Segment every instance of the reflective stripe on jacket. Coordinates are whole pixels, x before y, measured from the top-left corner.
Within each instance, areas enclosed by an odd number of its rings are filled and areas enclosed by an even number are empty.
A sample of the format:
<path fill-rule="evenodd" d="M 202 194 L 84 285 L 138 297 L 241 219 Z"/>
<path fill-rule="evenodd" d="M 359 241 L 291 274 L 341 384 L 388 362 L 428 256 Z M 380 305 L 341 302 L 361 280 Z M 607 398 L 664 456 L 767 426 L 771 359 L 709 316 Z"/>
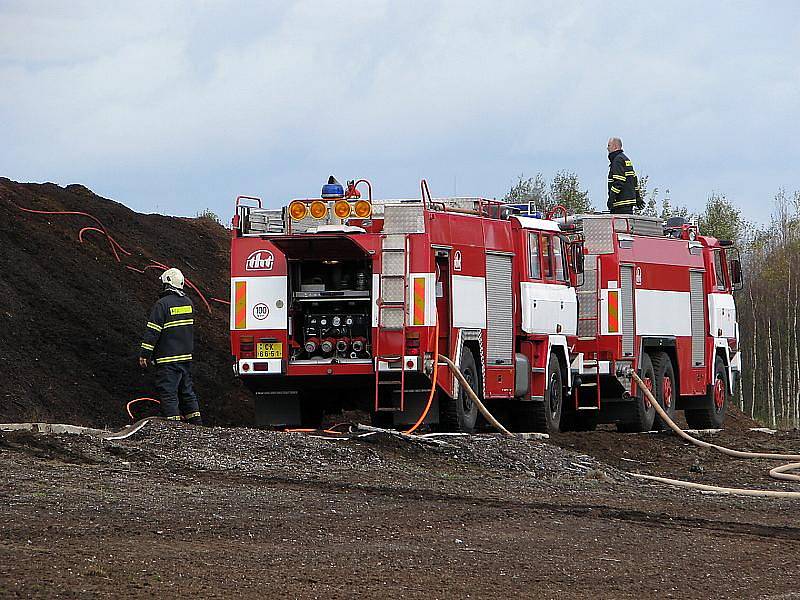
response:
<path fill-rule="evenodd" d="M 193 349 L 193 335 L 194 315 L 192 302 L 184 293 L 173 290 L 166 290 L 152 308 L 140 347 L 140 356 L 149 360 L 153 359 L 156 364 L 165 364 L 191 361 Z"/>
<path fill-rule="evenodd" d="M 618 150 L 609 154 L 610 167 L 608 177 L 608 209 L 613 212 L 632 213 L 634 206 L 640 209 L 644 207 L 640 193 L 638 179 L 632 163 L 622 150 Z"/>

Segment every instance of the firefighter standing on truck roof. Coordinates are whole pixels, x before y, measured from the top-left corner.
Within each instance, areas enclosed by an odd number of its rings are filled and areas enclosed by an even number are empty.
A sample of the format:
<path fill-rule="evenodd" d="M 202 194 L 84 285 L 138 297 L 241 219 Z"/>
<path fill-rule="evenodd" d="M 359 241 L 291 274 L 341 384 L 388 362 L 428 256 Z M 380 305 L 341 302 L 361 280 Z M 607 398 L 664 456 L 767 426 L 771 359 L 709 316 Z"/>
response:
<path fill-rule="evenodd" d="M 639 188 L 638 179 L 631 161 L 623 152 L 621 138 L 611 137 L 607 145 L 610 167 L 608 177 L 608 201 L 607 206 L 611 213 L 618 214 L 633 214 L 634 206 L 640 210 L 644 207 Z"/>
<path fill-rule="evenodd" d="M 201 425 L 202 421 L 197 398 L 193 388 L 190 368 L 192 359 L 193 345 L 193 304 L 184 291 L 184 277 L 180 270 L 171 267 L 161 275 L 163 289 L 158 300 L 152 308 L 141 346 L 139 361 L 141 367 L 145 369 L 152 360 L 156 366 L 156 387 L 160 401 L 161 415 L 170 420 L 183 420 L 192 424 Z"/>

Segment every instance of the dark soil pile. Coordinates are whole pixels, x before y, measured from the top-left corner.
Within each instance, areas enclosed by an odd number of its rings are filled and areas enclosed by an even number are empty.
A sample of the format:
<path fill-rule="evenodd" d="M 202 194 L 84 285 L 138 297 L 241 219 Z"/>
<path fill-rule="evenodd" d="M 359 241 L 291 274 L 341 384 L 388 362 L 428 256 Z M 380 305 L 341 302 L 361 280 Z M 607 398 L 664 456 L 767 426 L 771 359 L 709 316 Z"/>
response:
<path fill-rule="evenodd" d="M 229 298 L 229 237 L 224 227 L 208 218 L 194 219 L 139 214 L 118 203 L 99 197 L 81 185 L 21 184 L 0 177 L 0 421 L 40 421 L 65 422 L 95 426 L 119 426 L 129 420 L 124 408 L 129 399 L 153 395 L 153 372 L 142 372 L 137 362 L 139 344 L 151 305 L 160 293 L 159 269 L 148 269 L 144 274 L 128 269 L 126 265 L 141 270 L 153 260 L 179 269 L 208 297 Z M 228 337 L 228 306 L 211 301 L 211 314 L 197 295 L 190 291 L 196 310 L 195 382 L 206 421 L 213 424 L 226 425 L 252 423 L 252 400 L 233 378 Z M 102 221 L 110 233 L 131 255 L 120 254 L 121 262 L 116 260 L 104 235 L 85 231 L 83 244 L 78 242 L 78 232 L 84 227 L 97 225 L 83 216 L 30 214 L 19 210 L 17 206 L 36 210 L 88 212 Z M 137 408 L 142 413 L 148 408 L 140 404 Z"/>

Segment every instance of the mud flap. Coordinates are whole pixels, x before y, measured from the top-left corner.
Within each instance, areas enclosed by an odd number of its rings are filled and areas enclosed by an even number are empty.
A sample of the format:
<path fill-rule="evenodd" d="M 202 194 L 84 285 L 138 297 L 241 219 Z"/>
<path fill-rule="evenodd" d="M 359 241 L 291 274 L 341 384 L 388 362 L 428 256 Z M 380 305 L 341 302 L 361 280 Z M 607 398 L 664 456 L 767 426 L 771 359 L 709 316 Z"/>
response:
<path fill-rule="evenodd" d="M 268 392 L 255 392 L 255 423 L 257 427 L 274 427 L 283 426 L 290 427 L 299 426 L 302 421 L 300 398 L 298 392 Z"/>
<path fill-rule="evenodd" d="M 400 427 L 413 425 L 418 420 L 425 408 L 429 395 L 429 390 L 411 391 L 406 389 L 404 400 L 404 410 L 393 413 L 395 427 Z M 435 394 L 429 411 L 422 425 L 434 425 L 439 423 L 439 403 L 438 394 Z M 399 391 L 396 391 L 392 394 L 398 396 L 392 399 L 396 402 L 395 406 L 399 406 Z"/>

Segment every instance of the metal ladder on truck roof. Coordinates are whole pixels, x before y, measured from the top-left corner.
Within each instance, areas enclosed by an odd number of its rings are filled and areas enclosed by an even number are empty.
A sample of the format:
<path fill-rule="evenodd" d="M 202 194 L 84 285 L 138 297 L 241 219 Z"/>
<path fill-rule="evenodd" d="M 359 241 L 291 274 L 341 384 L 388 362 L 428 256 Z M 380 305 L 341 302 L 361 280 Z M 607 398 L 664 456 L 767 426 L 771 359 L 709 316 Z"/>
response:
<path fill-rule="evenodd" d="M 383 236 L 381 254 L 381 273 L 379 277 L 378 328 L 374 343 L 375 379 L 375 411 L 403 411 L 405 407 L 405 368 L 404 361 L 407 318 L 408 278 L 408 236 L 404 233 L 388 233 Z M 393 403 L 393 391 L 399 386 L 399 406 Z"/>

